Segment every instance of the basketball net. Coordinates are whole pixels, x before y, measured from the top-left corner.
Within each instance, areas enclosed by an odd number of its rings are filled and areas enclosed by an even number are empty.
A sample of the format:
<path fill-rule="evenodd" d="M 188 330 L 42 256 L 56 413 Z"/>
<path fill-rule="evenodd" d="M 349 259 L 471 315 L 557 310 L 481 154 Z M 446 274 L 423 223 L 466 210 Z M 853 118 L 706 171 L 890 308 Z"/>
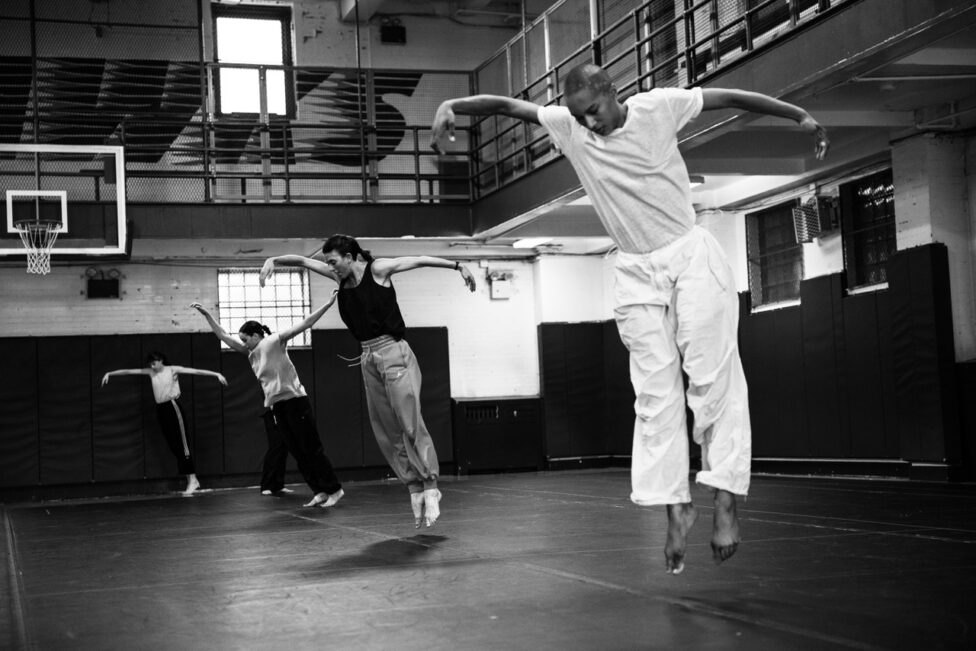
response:
<path fill-rule="evenodd" d="M 27 252 L 27 273 L 47 275 L 50 271 L 51 252 L 61 228 L 61 222 L 32 221 L 15 222 L 15 228 L 18 232 Z"/>

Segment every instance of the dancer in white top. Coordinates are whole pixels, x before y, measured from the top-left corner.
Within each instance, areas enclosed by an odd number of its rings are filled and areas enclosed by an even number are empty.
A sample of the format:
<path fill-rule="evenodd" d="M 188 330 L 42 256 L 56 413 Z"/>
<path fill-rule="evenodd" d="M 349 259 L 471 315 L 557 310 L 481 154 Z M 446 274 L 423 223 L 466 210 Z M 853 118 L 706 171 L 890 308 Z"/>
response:
<path fill-rule="evenodd" d="M 196 302 L 190 305 L 202 314 L 217 337 L 235 351 L 247 355 L 254 373 L 260 383 L 265 396 L 264 406 L 272 412 L 273 421 L 288 450 L 296 460 L 300 472 L 313 492 L 313 498 L 303 506 L 333 507 L 345 494 L 329 459 L 326 455 L 318 432 L 310 401 L 287 351 L 287 342 L 317 322 L 336 300 L 334 293 L 331 300 L 314 311 L 297 324 L 273 334 L 268 327 L 253 320 L 244 323 L 238 333 L 238 339 L 230 335 L 205 308 Z"/>
<path fill-rule="evenodd" d="M 735 495 L 746 495 L 750 481 L 751 437 L 746 384 L 737 348 L 738 302 L 732 271 L 720 246 L 708 232 L 696 225 L 687 169 L 678 147 L 677 132 L 705 109 L 740 109 L 787 118 L 815 138 L 815 157 L 824 158 L 829 145 L 825 130 L 804 109 L 762 94 L 734 89 L 664 88 L 638 93 L 621 102 L 606 70 L 588 63 L 572 69 L 563 80 L 564 106 L 540 106 L 527 101 L 488 94 L 448 100 L 439 107 L 432 125 L 434 147 L 446 135 L 453 139 L 455 114 L 482 115 L 501 114 L 542 126 L 573 166 L 606 230 L 619 248 L 615 272 L 615 317 L 621 338 L 629 351 L 636 415 L 632 460 L 632 501 L 640 505 L 667 505 L 668 533 L 664 552 L 668 573 L 682 572 L 689 530 L 698 517 L 688 487 L 689 468 L 685 405 L 694 411 L 694 438 L 702 447 L 702 468 L 695 480 L 714 489 L 712 548 L 716 563 L 732 557 L 740 541 Z M 681 371 L 688 375 L 689 385 L 685 393 Z"/>
<path fill-rule="evenodd" d="M 183 494 L 190 495 L 201 488 L 195 472 L 195 465 L 189 447 L 184 416 L 178 400 L 181 394 L 178 378 L 182 375 L 195 375 L 213 377 L 219 380 L 222 385 L 227 386 L 227 381 L 223 375 L 216 372 L 180 366 L 169 366 L 165 354 L 154 351 L 147 356 L 148 368 L 120 369 L 106 373 L 103 377 L 101 386 L 108 385 L 111 376 L 126 375 L 149 375 L 156 405 L 156 411 L 162 432 L 168 445 L 177 461 L 179 473 L 187 476 L 187 484 Z"/>

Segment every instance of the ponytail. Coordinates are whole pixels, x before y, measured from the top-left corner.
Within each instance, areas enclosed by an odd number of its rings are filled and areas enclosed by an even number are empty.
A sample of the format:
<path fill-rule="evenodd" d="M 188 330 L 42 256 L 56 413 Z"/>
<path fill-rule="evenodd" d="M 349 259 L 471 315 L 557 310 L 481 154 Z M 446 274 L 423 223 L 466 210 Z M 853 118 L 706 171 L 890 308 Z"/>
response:
<path fill-rule="evenodd" d="M 357 255 L 367 262 L 374 261 L 370 251 L 362 249 L 357 240 L 351 236 L 339 234 L 335 234 L 327 239 L 324 243 L 322 249 L 322 253 L 325 254 L 334 251 L 343 256 L 350 254 L 355 261 Z"/>
<path fill-rule="evenodd" d="M 249 320 L 242 325 L 238 332 L 251 336 L 260 334 L 262 336 L 271 334 L 270 329 L 265 325 L 253 320 Z"/>

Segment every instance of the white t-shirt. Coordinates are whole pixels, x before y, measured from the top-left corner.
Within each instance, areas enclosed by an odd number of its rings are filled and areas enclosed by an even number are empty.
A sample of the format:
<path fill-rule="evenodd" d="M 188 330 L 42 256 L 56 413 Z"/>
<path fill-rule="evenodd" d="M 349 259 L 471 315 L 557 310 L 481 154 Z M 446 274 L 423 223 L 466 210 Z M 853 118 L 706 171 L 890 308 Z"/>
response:
<path fill-rule="evenodd" d="M 253 350 L 249 352 L 248 356 L 253 372 L 261 384 L 265 397 L 264 407 L 270 407 L 278 402 L 297 397 L 303 397 L 307 395 L 300 381 L 296 370 L 286 352 L 287 342 L 282 342 L 277 332 L 263 338 Z"/>
<path fill-rule="evenodd" d="M 180 366 L 163 366 L 161 370 L 157 373 L 150 371 L 150 377 L 154 398 L 157 404 L 162 404 L 179 398 L 181 394 L 178 378 L 179 372 L 183 370 Z"/>
<path fill-rule="evenodd" d="M 571 163 L 609 235 L 621 251 L 640 254 L 647 253 L 667 245 L 689 231 L 695 222 L 688 171 L 678 148 L 677 132 L 702 111 L 701 88 L 684 89 L 668 88 L 639 93 L 626 99 L 627 115 L 623 125 L 606 136 L 600 136 L 579 124 L 565 106 L 539 107 L 538 118 L 556 145 Z"/>

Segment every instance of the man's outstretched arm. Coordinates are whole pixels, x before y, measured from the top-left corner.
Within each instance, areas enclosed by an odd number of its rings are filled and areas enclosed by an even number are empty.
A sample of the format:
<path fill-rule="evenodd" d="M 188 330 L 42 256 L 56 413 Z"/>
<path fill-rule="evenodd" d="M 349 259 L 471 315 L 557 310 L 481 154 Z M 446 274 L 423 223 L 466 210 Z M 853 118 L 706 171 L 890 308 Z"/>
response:
<path fill-rule="evenodd" d="M 445 133 L 450 141 L 454 141 L 455 114 L 470 115 L 491 115 L 500 114 L 536 124 L 540 124 L 537 114 L 539 106 L 531 102 L 503 96 L 493 95 L 476 95 L 472 96 L 446 100 L 440 105 L 435 115 L 432 127 L 432 147 L 435 152 L 441 153 L 440 144 Z"/>
<path fill-rule="evenodd" d="M 702 90 L 703 110 L 724 109 L 730 108 L 747 110 L 752 112 L 777 116 L 796 121 L 801 130 L 815 137 L 815 155 L 818 160 L 822 160 L 826 155 L 830 144 L 825 129 L 804 109 L 793 104 L 759 93 L 735 89 L 725 89 L 711 88 Z"/>

